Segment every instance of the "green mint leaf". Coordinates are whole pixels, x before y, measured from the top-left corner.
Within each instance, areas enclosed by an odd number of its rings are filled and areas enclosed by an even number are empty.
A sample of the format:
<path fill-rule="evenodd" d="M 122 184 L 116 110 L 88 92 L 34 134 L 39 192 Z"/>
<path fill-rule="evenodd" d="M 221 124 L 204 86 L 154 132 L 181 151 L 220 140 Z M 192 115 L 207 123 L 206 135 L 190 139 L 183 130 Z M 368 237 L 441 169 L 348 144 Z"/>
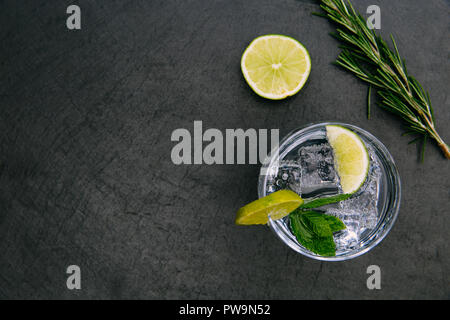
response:
<path fill-rule="evenodd" d="M 310 212 L 305 212 L 302 216 L 309 228 L 312 229 L 315 234 L 320 237 L 327 237 L 331 235 L 332 237 L 332 232 L 329 224 L 327 220 L 323 217 L 324 215 L 318 212 L 314 211 L 308 211 Z"/>
<path fill-rule="evenodd" d="M 297 211 L 292 212 L 289 216 L 291 228 L 294 234 L 297 238 L 297 239 L 301 238 L 302 240 L 307 242 L 311 241 L 314 236 L 314 233 L 312 229 L 306 223 L 304 218 L 303 217 L 304 212 L 295 210 Z M 299 242 L 301 242 L 300 239 Z"/>
<path fill-rule="evenodd" d="M 324 216 L 323 218 L 328 221 L 330 229 L 331 229 L 332 233 L 340 231 L 346 229 L 346 227 L 344 223 L 338 218 L 333 216 L 327 215 L 322 215 Z"/>
<path fill-rule="evenodd" d="M 316 253 L 322 256 L 328 257 L 335 256 L 336 254 L 336 246 L 334 240 L 332 236 L 327 236 L 329 237 L 324 237 L 317 239 L 315 239 L 312 243 L 312 249 L 311 251 Z"/>
<path fill-rule="evenodd" d="M 333 237 L 333 232 L 339 231 L 345 228 L 345 226 L 342 221 L 335 217 L 326 215 L 316 211 L 303 211 L 297 209 L 289 215 L 291 230 L 299 242 L 301 244 L 307 249 L 321 256 L 335 256 L 335 252 L 336 248 Z"/>

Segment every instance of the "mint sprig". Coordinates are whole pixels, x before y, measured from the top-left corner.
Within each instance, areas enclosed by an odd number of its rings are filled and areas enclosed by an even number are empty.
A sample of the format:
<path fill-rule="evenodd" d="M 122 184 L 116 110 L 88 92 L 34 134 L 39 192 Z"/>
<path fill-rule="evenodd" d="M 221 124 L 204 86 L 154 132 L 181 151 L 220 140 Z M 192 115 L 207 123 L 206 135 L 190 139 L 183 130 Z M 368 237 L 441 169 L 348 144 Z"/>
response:
<path fill-rule="evenodd" d="M 336 256 L 336 246 L 333 237 L 333 233 L 347 228 L 339 218 L 323 214 L 314 210 L 306 211 L 297 209 L 289 215 L 292 232 L 296 237 L 300 244 L 301 244 L 307 249 L 322 256 Z"/>

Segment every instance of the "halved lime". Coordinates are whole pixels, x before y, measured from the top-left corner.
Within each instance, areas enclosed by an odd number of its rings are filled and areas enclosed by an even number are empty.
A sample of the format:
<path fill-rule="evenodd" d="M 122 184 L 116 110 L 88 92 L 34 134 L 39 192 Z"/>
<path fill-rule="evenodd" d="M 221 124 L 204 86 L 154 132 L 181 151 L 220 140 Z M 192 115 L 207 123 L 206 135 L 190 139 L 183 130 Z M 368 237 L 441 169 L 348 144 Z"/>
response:
<path fill-rule="evenodd" d="M 292 191 L 288 190 L 281 190 L 252 202 L 238 210 L 235 223 L 239 225 L 245 225 L 266 224 L 269 220 L 269 216 L 274 220 L 280 219 L 286 216 L 302 204 L 303 204 L 303 200 L 299 195 Z"/>
<path fill-rule="evenodd" d="M 350 130 L 341 126 L 335 125 L 328 125 L 326 128 L 328 141 L 333 149 L 335 161 L 336 169 L 340 179 L 341 186 L 344 193 L 351 194 L 357 191 L 362 185 L 366 179 L 369 168 L 369 156 L 365 145 L 361 139 L 357 134 Z"/>
<path fill-rule="evenodd" d="M 264 35 L 253 40 L 242 55 L 241 63 L 241 67 L 244 77 L 251 88 L 259 95 L 267 99 L 279 100 L 295 94 L 303 87 L 310 73 L 311 67 L 311 62 L 309 54 L 305 47 L 299 42 L 291 37 L 280 35 Z"/>

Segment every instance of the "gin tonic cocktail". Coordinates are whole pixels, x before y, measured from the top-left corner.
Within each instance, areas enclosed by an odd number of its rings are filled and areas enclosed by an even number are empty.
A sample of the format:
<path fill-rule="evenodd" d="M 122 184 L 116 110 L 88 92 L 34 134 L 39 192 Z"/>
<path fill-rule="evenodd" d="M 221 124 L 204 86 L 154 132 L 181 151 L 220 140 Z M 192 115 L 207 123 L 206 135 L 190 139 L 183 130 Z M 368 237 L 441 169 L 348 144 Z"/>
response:
<path fill-rule="evenodd" d="M 258 188 L 260 198 L 279 190 L 286 189 L 293 190 L 305 200 L 344 194 L 333 149 L 327 137 L 327 126 L 341 126 L 357 134 L 366 147 L 369 160 L 367 175 L 362 184 L 348 199 L 320 207 L 314 210 L 339 218 L 347 227 L 333 235 L 336 246 L 336 255 L 328 257 L 315 254 L 300 244 L 293 233 L 289 217 L 277 220 L 269 219 L 269 226 L 283 242 L 296 251 L 310 257 L 321 260 L 339 261 L 356 257 L 368 251 L 375 246 L 387 235 L 395 220 L 399 209 L 400 199 L 400 181 L 396 167 L 392 158 L 385 146 L 371 134 L 355 126 L 339 123 L 319 123 L 292 132 L 280 142 L 279 148 L 273 151 L 271 156 L 267 158 L 261 170 Z"/>

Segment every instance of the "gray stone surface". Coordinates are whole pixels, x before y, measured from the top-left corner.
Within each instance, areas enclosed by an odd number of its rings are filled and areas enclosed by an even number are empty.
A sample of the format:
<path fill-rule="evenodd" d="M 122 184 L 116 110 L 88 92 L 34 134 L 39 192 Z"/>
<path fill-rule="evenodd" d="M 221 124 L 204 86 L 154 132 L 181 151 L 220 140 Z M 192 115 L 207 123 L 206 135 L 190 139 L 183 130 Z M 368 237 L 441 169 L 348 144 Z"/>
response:
<path fill-rule="evenodd" d="M 0 15 L 0 298 L 96 298 L 335 299 L 339 298 L 386 299 L 449 299 L 449 164 L 433 144 L 428 146 L 424 165 L 417 162 L 417 149 L 402 133 L 400 122 L 379 108 L 374 108 L 370 122 L 366 118 L 366 86 L 331 64 L 338 53 L 337 43 L 327 34 L 334 28 L 326 21 L 310 14 L 319 9 L 313 1 L 279 0 L 169 1 L 141 0 L 77 1 L 82 10 L 82 31 L 68 31 L 65 26 L 66 8 L 72 1 L 12 1 L 2 1 Z M 332 263 L 314 261 L 295 253 L 285 246 L 265 227 L 235 227 L 234 220 L 236 209 L 256 198 L 256 185 L 259 168 L 255 165 L 174 166 L 170 159 L 172 131 L 178 128 L 192 129 L 194 120 L 202 120 L 206 128 L 279 128 L 281 135 L 310 122 L 337 120 L 357 125 L 373 133 L 388 147 L 397 163 L 402 179 L 403 195 L 399 218 L 387 238 L 371 252 L 352 261 Z M 442 0 L 357 1 L 357 8 L 363 12 L 370 3 L 382 6 L 382 34 L 394 33 L 411 72 L 431 91 L 439 132 L 450 142 L 449 67 L 449 3 Z M 300 40 L 312 55 L 312 73 L 306 86 L 297 96 L 280 102 L 267 101 L 255 95 L 243 80 L 239 65 L 242 52 L 254 37 L 269 33 L 287 34 Z M 80 265 L 82 272 L 82 291 L 67 291 L 65 270 L 70 263 Z M 380 265 L 382 272 L 382 290 L 369 291 L 366 287 L 366 267 L 372 264 Z"/>

